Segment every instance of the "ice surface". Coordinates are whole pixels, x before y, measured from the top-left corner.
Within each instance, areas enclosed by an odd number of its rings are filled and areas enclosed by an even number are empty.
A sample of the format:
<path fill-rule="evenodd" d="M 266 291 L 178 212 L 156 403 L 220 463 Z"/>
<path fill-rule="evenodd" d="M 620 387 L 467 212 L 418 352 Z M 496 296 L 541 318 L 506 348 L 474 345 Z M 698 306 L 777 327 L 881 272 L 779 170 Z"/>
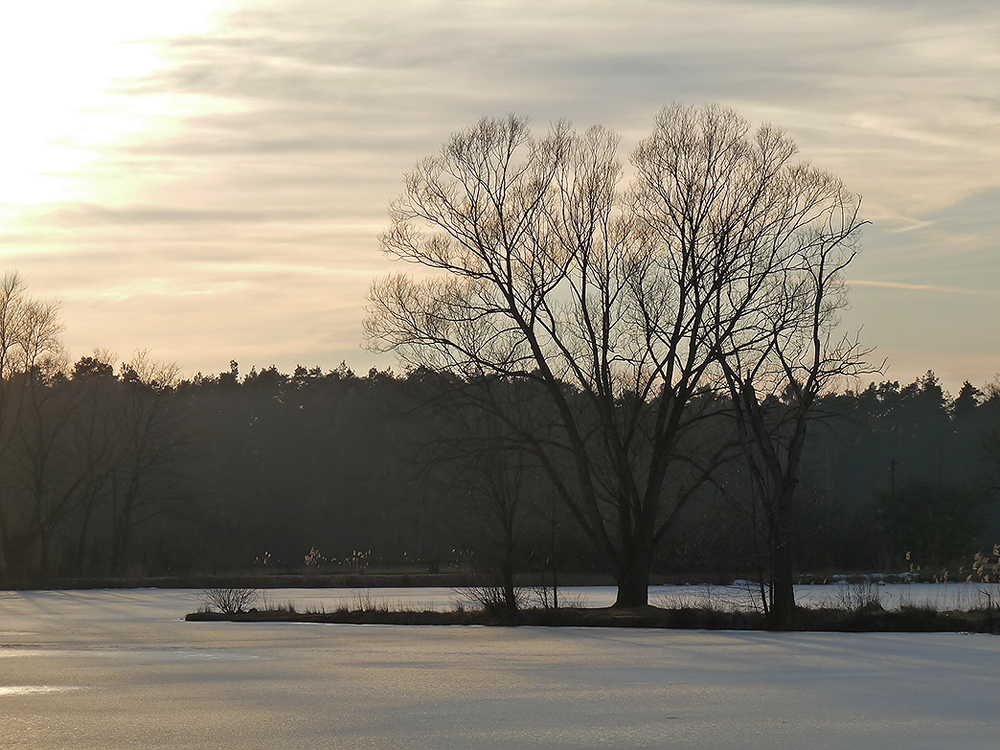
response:
<path fill-rule="evenodd" d="M 1000 687 L 1000 638 L 986 635 L 792 634 L 644 630 L 187 623 L 181 617 L 200 603 L 198 591 L 133 590 L 76 592 L 0 592 L 0 748 L 299 748 L 770 748 L 951 748 L 996 750 L 1000 728 L 996 696 Z M 342 593 L 317 591 L 271 592 L 273 600 L 335 605 Z M 587 602 L 597 606 L 605 593 L 593 589 Z"/>

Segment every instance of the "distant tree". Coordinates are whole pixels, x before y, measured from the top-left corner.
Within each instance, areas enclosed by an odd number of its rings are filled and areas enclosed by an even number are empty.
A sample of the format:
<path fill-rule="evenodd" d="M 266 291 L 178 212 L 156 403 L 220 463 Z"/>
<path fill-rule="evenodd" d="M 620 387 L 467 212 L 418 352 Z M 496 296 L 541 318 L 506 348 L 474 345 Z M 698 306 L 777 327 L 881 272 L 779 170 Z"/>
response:
<path fill-rule="evenodd" d="M 120 448 L 111 467 L 110 486 L 111 521 L 111 567 L 119 572 L 124 572 L 129 542 L 135 529 L 152 519 L 170 512 L 181 498 L 177 482 L 187 440 L 177 424 L 178 414 L 170 409 L 170 401 L 176 389 L 178 369 L 175 364 L 153 361 L 143 350 L 121 366 L 119 394 L 115 416 Z"/>
<path fill-rule="evenodd" d="M 115 355 L 105 351 L 95 351 L 93 355 L 82 357 L 74 366 L 71 373 L 71 382 L 77 401 L 73 416 L 74 451 L 79 471 L 84 479 L 74 495 L 76 519 L 68 571 L 77 575 L 83 575 L 92 559 L 93 546 L 91 537 L 92 523 L 109 500 L 113 465 L 120 450 L 120 435 L 116 429 L 115 406 L 117 400 L 119 383 L 115 373 Z"/>
<path fill-rule="evenodd" d="M 425 373 L 419 417 L 432 423 L 433 429 L 422 434 L 424 441 L 416 446 L 410 464 L 423 479 L 424 492 L 437 497 L 444 513 L 444 523 L 450 528 L 476 574 L 484 603 L 512 614 L 524 598 L 515 578 L 527 569 L 531 559 L 530 541 L 537 541 L 540 516 L 537 504 L 541 494 L 549 489 L 540 467 L 517 433 L 496 415 L 496 409 L 486 409 L 477 401 L 486 399 L 496 406 L 503 401 L 505 413 L 514 414 L 519 408 L 518 423 L 522 430 L 532 418 L 544 426 L 544 416 L 534 410 L 532 399 L 525 399 L 525 383 L 486 378 L 465 384 L 457 393 L 453 379 Z"/>
<path fill-rule="evenodd" d="M 17 457 L 15 453 L 21 441 L 25 415 L 31 407 L 33 395 L 37 396 L 38 379 L 57 372 L 64 357 L 60 336 L 62 331 L 57 304 L 31 298 L 17 273 L 7 273 L 0 284 L 0 578 L 20 572 L 35 533 L 37 519 L 22 503 L 21 483 L 15 478 L 22 474 L 16 468 Z"/>
<path fill-rule="evenodd" d="M 998 376 L 984 387 L 983 401 L 978 410 L 981 417 L 981 428 L 974 450 L 978 457 L 983 460 L 987 467 L 989 488 L 992 495 L 1000 495 L 1000 376 Z"/>
<path fill-rule="evenodd" d="M 951 404 L 950 408 L 952 414 L 955 419 L 960 420 L 967 419 L 973 415 L 983 399 L 984 393 L 966 380 L 963 384 L 958 395 Z"/>
<path fill-rule="evenodd" d="M 976 550 L 990 498 L 984 489 L 939 481 L 904 482 L 892 492 L 882 492 L 878 497 L 883 536 L 892 558 L 898 560 L 906 559 L 930 575 L 938 574 L 953 565 L 959 566 L 971 560 Z"/>
<path fill-rule="evenodd" d="M 49 572 L 51 547 L 56 531 L 66 520 L 73 508 L 77 492 L 87 477 L 87 467 L 83 466 L 75 453 L 73 426 L 74 414 L 81 405 L 74 390 L 59 370 L 43 371 L 37 368 L 24 375 L 26 382 L 18 427 L 18 440 L 14 454 L 16 459 L 8 468 L 12 472 L 25 514 L 21 533 L 25 567 L 32 565 L 30 556 L 33 551 L 38 573 L 44 576 Z"/>
<path fill-rule="evenodd" d="M 499 593 L 497 600 L 509 614 L 519 608 L 521 596 L 514 576 L 525 567 L 526 557 L 523 547 L 523 530 L 529 505 L 528 490 L 529 469 L 526 465 L 524 452 L 517 450 L 505 450 L 497 444 L 491 451 L 479 453 L 475 467 L 467 476 L 473 480 L 468 491 L 468 506 L 466 512 L 474 523 L 463 536 L 466 550 L 473 556 L 474 569 L 482 576 L 482 583 Z"/>

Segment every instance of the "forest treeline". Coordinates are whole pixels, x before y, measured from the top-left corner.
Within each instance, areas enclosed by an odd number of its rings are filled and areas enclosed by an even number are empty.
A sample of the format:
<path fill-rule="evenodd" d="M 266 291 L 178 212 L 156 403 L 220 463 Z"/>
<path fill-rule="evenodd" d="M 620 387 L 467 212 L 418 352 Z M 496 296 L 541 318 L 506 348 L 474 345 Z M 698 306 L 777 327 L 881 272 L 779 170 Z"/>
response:
<path fill-rule="evenodd" d="M 530 454 L 518 450 L 497 425 L 469 413 L 467 398 L 453 399 L 457 384 L 427 371 L 355 373 L 344 364 L 332 371 L 299 367 L 290 375 L 272 367 L 241 374 L 235 361 L 228 372 L 186 379 L 142 353 L 122 364 L 99 352 L 70 365 L 36 350 L 33 358 L 5 359 L 0 399 L 0 575 L 7 586 L 78 577 L 149 576 L 260 572 L 340 572 L 387 565 L 434 572 L 462 565 L 498 579 L 528 571 L 601 571 L 592 548 Z M 882 382 L 825 396 L 819 403 L 803 462 L 794 532 L 794 557 L 797 571 L 952 570 L 952 576 L 1000 537 L 1000 517 L 993 502 L 1000 457 L 1000 388 L 965 385 L 953 399 L 930 372 L 911 383 Z M 736 440 L 724 393 L 705 389 L 692 405 L 705 419 L 686 444 L 691 456 L 712 456 L 712 477 L 691 483 L 679 476 L 666 490 L 690 494 L 669 531 L 657 544 L 655 573 L 754 576 L 764 568 L 760 508 L 750 495 Z M 495 388 L 494 396 L 532 403 L 514 384 Z"/>

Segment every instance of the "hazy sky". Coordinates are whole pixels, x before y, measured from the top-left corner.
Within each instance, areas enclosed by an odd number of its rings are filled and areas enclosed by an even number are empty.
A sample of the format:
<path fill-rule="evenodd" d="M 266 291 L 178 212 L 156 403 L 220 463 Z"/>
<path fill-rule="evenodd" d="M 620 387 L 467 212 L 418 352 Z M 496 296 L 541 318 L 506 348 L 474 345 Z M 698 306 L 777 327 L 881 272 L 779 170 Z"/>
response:
<path fill-rule="evenodd" d="M 402 189 L 402 174 L 456 131 L 487 115 L 528 114 L 539 132 L 561 117 L 582 128 L 599 122 L 623 134 L 623 157 L 651 129 L 653 116 L 667 103 L 722 103 L 755 122 L 770 120 L 797 140 L 804 158 L 839 175 L 863 200 L 868 227 L 862 255 L 850 269 L 852 309 L 843 317 L 889 363 L 886 377 L 906 382 L 933 368 L 954 394 L 965 378 L 980 386 L 1000 372 L 1000 3 L 897 0 L 808 2 L 552 1 L 235 1 L 37 0 L 4 4 L 0 16 L 0 271 L 18 270 L 36 296 L 61 300 L 67 345 L 74 359 L 100 346 L 127 358 L 136 348 L 178 363 L 187 375 L 228 370 L 228 364 L 336 367 L 343 359 L 358 372 L 394 364 L 360 349 L 364 297 L 373 278 L 391 269 L 378 252 L 377 235 L 387 224 L 386 206 Z"/>

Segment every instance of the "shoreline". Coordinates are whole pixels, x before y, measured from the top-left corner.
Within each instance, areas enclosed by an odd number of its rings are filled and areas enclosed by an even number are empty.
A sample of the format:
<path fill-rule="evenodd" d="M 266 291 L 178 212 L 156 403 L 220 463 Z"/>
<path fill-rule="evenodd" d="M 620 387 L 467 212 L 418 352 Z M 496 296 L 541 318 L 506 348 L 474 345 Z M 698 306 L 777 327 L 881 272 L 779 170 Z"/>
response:
<path fill-rule="evenodd" d="M 761 613 L 687 607 L 674 609 L 647 606 L 638 608 L 525 608 L 512 613 L 460 608 L 447 611 L 393 609 L 382 607 L 297 612 L 294 608 L 286 607 L 226 613 L 202 610 L 185 615 L 186 622 L 356 624 L 408 625 L 413 626 L 570 627 L 632 628 L 687 630 L 769 630 L 765 615 Z M 962 632 L 1000 634 L 1000 611 L 987 609 L 942 611 L 918 606 L 896 610 L 868 607 L 858 610 L 827 607 L 798 609 L 795 624 L 785 632 L 896 632 L 901 633 Z"/>

